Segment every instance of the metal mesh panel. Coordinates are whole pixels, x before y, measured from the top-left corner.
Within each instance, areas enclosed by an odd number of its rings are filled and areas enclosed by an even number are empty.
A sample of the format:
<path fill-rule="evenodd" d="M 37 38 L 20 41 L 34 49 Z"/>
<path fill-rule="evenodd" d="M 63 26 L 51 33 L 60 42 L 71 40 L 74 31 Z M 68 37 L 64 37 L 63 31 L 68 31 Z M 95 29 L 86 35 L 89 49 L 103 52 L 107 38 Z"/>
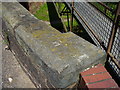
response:
<path fill-rule="evenodd" d="M 113 55 L 114 57 L 115 55 L 115 57 L 119 63 L 120 61 L 120 26 L 117 30 L 117 32 L 115 36 L 115 41 L 114 39 L 113 46 L 111 52 Z"/>
<path fill-rule="evenodd" d="M 88 28 L 81 19 L 75 11 L 74 14 L 82 25 L 91 37 L 94 41 L 96 45 L 100 47 L 99 43 L 98 42 L 94 36 L 90 31 Z M 73 3 L 68 3 L 67 1 L 66 5 L 67 4 L 70 9 L 71 9 L 71 4 Z"/>
<path fill-rule="evenodd" d="M 78 12 L 82 17 L 85 21 L 90 27 L 98 36 L 105 44 L 105 47 L 107 47 L 109 38 L 111 33 L 112 23 L 113 22 L 109 20 L 109 19 L 99 12 L 89 4 L 84 2 L 78 2 L 80 3 L 76 2 L 75 1 L 74 6 Z"/>
<path fill-rule="evenodd" d="M 111 51 L 112 55 L 116 58 L 117 62 L 119 62 L 120 64 L 120 27 L 118 27 L 115 37 Z M 110 61 L 108 61 L 112 67 L 115 72 L 116 72 L 120 79 L 120 70 L 119 69 L 111 59 L 110 57 L 109 60 Z"/>
<path fill-rule="evenodd" d="M 109 40 L 111 33 L 113 22 L 108 19 L 105 15 L 101 13 L 88 3 L 86 2 L 74 2 L 74 6 L 77 11 L 88 25 L 99 37 L 104 43 L 105 47 L 107 48 Z M 115 58 L 118 60 L 116 61 L 120 63 L 120 27 L 118 27 L 114 42 L 113 41 L 113 45 L 111 51 L 112 55 L 116 57 Z M 100 47 L 99 43 L 98 42 L 91 32 L 90 31 L 88 27 L 86 27 L 86 26 L 77 13 L 74 10 L 74 14 L 79 21 L 83 26 L 88 33 L 91 37 L 98 47 Z M 111 59 L 110 57 L 108 61 L 112 68 L 117 74 L 120 78 L 120 71 L 119 69 Z M 67 4 L 70 8 L 71 10 L 70 3 L 67 3 Z"/>
<path fill-rule="evenodd" d="M 108 18 L 98 11 L 88 3 L 82 2 L 75 2 L 74 5 L 75 8 L 85 21 L 99 37 L 104 43 L 106 48 L 107 48 L 109 39 L 110 37 L 111 32 L 113 23 Z M 116 58 L 120 58 L 120 51 L 118 47 L 120 47 L 120 42 L 119 44 L 120 40 L 120 30 L 119 30 L 120 28 L 118 28 L 116 35 L 116 37 L 113 45 L 112 52 L 112 53 L 115 57 Z M 90 35 L 96 44 L 99 45 L 94 37 L 90 32 L 88 28 L 86 26 L 82 21 L 81 19 L 75 11 L 74 14 L 81 23 L 83 26 L 87 31 Z M 70 3 L 67 3 L 69 7 L 70 7 Z"/>

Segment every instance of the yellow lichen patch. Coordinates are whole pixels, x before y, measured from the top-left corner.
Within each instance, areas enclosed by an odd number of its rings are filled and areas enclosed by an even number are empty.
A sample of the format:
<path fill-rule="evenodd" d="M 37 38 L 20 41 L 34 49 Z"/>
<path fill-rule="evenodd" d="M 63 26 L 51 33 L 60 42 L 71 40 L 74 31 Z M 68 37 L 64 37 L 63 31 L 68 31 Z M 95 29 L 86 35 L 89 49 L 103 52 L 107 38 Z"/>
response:
<path fill-rule="evenodd" d="M 56 52 L 56 48 L 52 48 L 53 53 L 55 50 Z"/>
<path fill-rule="evenodd" d="M 44 33 L 38 30 L 36 31 L 35 31 L 32 33 L 33 37 L 37 38 L 38 37 L 42 35 L 40 34 Z"/>
<path fill-rule="evenodd" d="M 68 44 L 65 44 L 65 46 L 68 46 Z"/>
<path fill-rule="evenodd" d="M 32 32 L 33 37 L 36 38 L 40 38 L 44 35 L 50 32 L 46 31 L 48 30 L 35 30 L 37 31 Z"/>
<path fill-rule="evenodd" d="M 69 37 L 73 37 L 74 34 L 72 33 L 64 33 L 63 36 L 69 38 Z"/>
<path fill-rule="evenodd" d="M 62 43 L 66 43 L 67 41 L 67 39 L 65 38 L 59 38 L 60 42 Z"/>
<path fill-rule="evenodd" d="M 60 39 L 63 38 L 61 39 L 65 38 L 64 39 L 74 36 L 72 34 L 68 33 L 61 34 L 63 33 L 58 33 L 52 38 L 56 38 Z"/>
<path fill-rule="evenodd" d="M 41 38 L 43 35 L 46 35 L 46 36 L 52 36 L 53 38 L 55 38 L 55 36 L 57 36 L 58 34 L 57 32 L 54 32 L 49 30 L 36 30 L 36 31 L 32 32 L 33 37 L 35 37 L 35 38 Z M 48 38 L 51 38 L 51 37 L 48 37 Z M 53 36 L 54 34 L 55 36 Z M 47 38 L 47 37 L 46 37 Z"/>

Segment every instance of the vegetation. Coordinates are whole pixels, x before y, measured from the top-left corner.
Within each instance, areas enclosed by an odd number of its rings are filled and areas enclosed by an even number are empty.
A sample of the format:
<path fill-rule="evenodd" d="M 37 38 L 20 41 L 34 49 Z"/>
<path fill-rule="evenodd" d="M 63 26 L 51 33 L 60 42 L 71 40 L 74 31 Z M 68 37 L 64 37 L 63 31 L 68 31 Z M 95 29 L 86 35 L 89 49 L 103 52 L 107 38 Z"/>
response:
<path fill-rule="evenodd" d="M 39 10 L 37 11 L 36 12 L 34 15 L 35 16 L 39 19 L 46 21 L 49 21 L 49 16 L 47 3 L 44 3 L 44 4 L 40 6 Z M 56 6 L 59 7 L 59 8 L 58 12 L 62 12 L 61 11 L 64 7 L 65 5 L 62 3 L 56 3 Z M 62 18 L 66 19 L 66 16 L 62 16 Z"/>
<path fill-rule="evenodd" d="M 78 24 L 78 23 L 74 18 L 73 21 L 73 31 L 71 31 L 78 35 L 91 42 L 94 43 L 87 33 L 82 26 L 83 25 Z M 50 21 L 50 16 L 48 11 L 48 7 L 47 3 L 44 3 L 41 7 L 40 5 L 40 9 L 36 12 L 35 16 L 39 19 L 46 21 Z M 96 6 L 100 11 L 104 13 L 110 18 L 113 20 L 115 15 L 115 14 L 110 11 L 111 10 L 105 9 L 105 7 L 96 2 L 91 3 Z M 109 7 L 110 7 L 112 11 L 116 11 L 115 10 L 117 6 L 117 3 L 112 3 L 104 2 L 104 4 L 105 4 Z M 57 9 L 58 7 L 58 12 L 61 12 L 65 6 L 65 4 L 63 3 L 56 3 Z M 62 18 L 64 21 L 64 23 L 68 29 L 71 27 L 68 27 L 67 16 L 65 13 L 63 16 L 62 14 Z M 60 28 L 58 27 L 62 26 L 58 23 L 56 23 L 56 27 Z M 70 17 L 70 14 L 67 15 Z M 53 10 L 52 13 L 54 13 Z M 69 24 L 70 26 L 70 21 Z"/>
<path fill-rule="evenodd" d="M 45 21 L 50 21 L 50 14 L 49 16 L 50 13 L 48 11 L 48 4 L 47 3 L 43 3 L 45 4 L 41 5 L 39 11 L 38 9 L 34 15 L 35 16 L 39 19 Z M 65 4 L 61 3 L 56 3 L 57 9 L 58 7 L 58 12 L 61 12 L 65 6 Z M 65 27 L 68 27 L 67 16 L 66 14 L 61 16 L 63 20 L 65 25 L 67 26 Z M 74 28 L 75 27 L 79 25 L 78 24 L 74 18 L 73 23 Z M 56 27 L 60 27 L 61 25 L 58 23 L 55 24 Z M 53 15 L 55 19 L 55 15 L 53 14 Z M 69 16 L 70 18 L 70 14 L 69 12 Z M 51 13 L 55 13 L 53 12 Z M 53 10 L 53 9 L 52 8 L 52 10 Z"/>
<path fill-rule="evenodd" d="M 39 10 L 35 12 L 37 13 L 33 14 L 39 19 L 41 20 L 48 21 L 49 21 L 49 17 L 47 4 L 45 3 L 42 5 L 41 5 Z"/>
<path fill-rule="evenodd" d="M 117 4 L 118 3 L 108 2 L 104 2 L 104 4 L 110 8 L 112 11 L 111 11 L 105 8 L 105 7 L 98 3 L 96 2 L 91 3 L 96 6 L 99 10 L 105 14 L 110 18 L 113 20 L 115 16 L 115 11 L 113 14 L 113 12 L 111 12 L 116 10 Z"/>

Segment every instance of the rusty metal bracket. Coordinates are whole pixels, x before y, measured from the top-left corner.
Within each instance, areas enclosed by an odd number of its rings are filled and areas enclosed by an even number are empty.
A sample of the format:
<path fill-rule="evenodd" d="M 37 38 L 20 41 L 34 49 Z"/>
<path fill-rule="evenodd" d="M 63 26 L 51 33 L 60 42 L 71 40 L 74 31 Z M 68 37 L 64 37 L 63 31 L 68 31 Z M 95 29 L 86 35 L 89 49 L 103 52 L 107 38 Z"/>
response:
<path fill-rule="evenodd" d="M 73 29 L 73 19 L 74 7 L 74 0 L 72 2 L 71 14 L 70 23 L 71 21 L 70 28 L 71 33 Z"/>
<path fill-rule="evenodd" d="M 114 20 L 112 28 L 112 32 L 110 37 L 111 37 L 108 44 L 107 52 L 108 54 L 111 50 L 115 36 L 117 29 L 119 20 L 120 8 L 120 3 L 119 1 L 117 8 L 116 14 Z"/>
<path fill-rule="evenodd" d="M 112 28 L 111 36 L 110 37 L 107 49 L 107 58 L 112 57 L 112 59 L 119 68 L 120 68 L 120 64 L 118 62 L 111 53 L 110 53 L 112 48 L 115 37 L 115 35 L 117 31 L 117 29 L 119 25 L 117 24 L 119 24 L 120 16 L 120 3 L 119 1 L 117 8 L 114 20 Z"/>

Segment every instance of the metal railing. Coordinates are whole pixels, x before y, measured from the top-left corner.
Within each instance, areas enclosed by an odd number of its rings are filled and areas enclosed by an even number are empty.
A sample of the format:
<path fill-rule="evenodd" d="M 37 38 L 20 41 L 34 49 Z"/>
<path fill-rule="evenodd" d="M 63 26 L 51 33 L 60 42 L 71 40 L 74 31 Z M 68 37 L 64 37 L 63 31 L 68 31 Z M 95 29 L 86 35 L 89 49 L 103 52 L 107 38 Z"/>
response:
<path fill-rule="evenodd" d="M 83 26 L 88 33 L 92 38 L 93 40 L 96 44 L 98 46 L 105 50 L 107 54 L 107 62 L 109 62 L 111 66 L 112 66 L 116 73 L 117 73 L 118 77 L 120 77 L 120 2 L 117 3 L 117 6 L 115 10 L 112 9 L 103 3 L 101 2 L 97 2 L 104 7 L 104 9 L 103 11 L 99 10 L 99 8 L 92 3 L 82 2 L 74 2 L 70 3 L 66 2 L 67 6 L 70 8 L 71 12 L 71 29 L 70 29 L 72 32 L 72 28 L 73 14 L 76 17 Z M 112 14 L 111 18 L 106 14 L 107 10 Z"/>
<path fill-rule="evenodd" d="M 114 9 L 113 7 L 110 7 L 106 5 L 108 2 L 106 4 L 102 2 L 89 2 L 89 4 L 90 4 L 102 13 L 108 18 L 112 21 L 114 20 L 115 13 L 116 11 L 117 3 L 111 3 L 114 5 Z"/>

